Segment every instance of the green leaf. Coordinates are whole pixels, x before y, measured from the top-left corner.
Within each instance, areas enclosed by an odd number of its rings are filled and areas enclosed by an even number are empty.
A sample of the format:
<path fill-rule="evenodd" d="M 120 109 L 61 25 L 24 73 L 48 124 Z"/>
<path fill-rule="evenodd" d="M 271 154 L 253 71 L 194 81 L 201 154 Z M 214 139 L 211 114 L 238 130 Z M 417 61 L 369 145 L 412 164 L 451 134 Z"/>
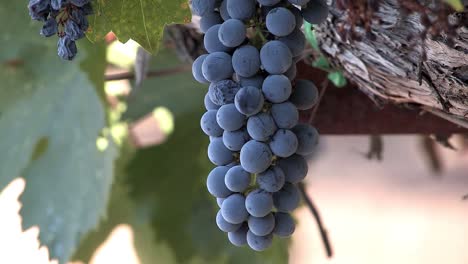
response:
<path fill-rule="evenodd" d="M 318 42 L 313 28 L 312 24 L 308 23 L 309 22 L 304 21 L 305 30 L 305 34 L 306 38 L 310 44 L 315 50 L 320 51 L 318 44 Z"/>
<path fill-rule="evenodd" d="M 464 10 L 464 6 L 462 2 L 462 0 L 445 0 L 452 8 L 458 12 L 462 12 Z"/>
<path fill-rule="evenodd" d="M 91 81 L 88 74 L 82 71 L 79 64 L 92 59 L 93 69 L 102 69 L 94 74 L 103 74 L 102 56 L 90 55 L 86 48 L 82 49 L 74 62 L 63 62 L 57 55 L 57 38 L 44 38 L 39 35 L 40 22 L 31 22 L 24 1 L 7 1 L 0 4 L 1 18 L 19 20 L 12 28 L 11 21 L 0 24 L 0 39 L 2 39 L 2 51 L 0 57 L 0 152 L 0 189 L 2 189 L 13 179 L 20 176 L 26 178 L 26 189 L 20 199 L 23 205 L 21 212 L 24 230 L 34 225 L 40 227 L 40 241 L 48 247 L 52 258 L 57 258 L 62 263 L 66 262 L 74 250 L 82 234 L 95 227 L 105 208 L 112 181 L 114 150 L 111 146 L 103 152 L 96 149 L 96 140 L 105 125 L 105 113 L 96 91 L 95 83 Z"/>
<path fill-rule="evenodd" d="M 320 57 L 315 60 L 312 64 L 312 66 L 323 70 L 325 71 L 329 71 L 330 69 L 330 65 L 328 61 L 324 55 L 320 55 Z"/>
<path fill-rule="evenodd" d="M 93 0 L 94 15 L 90 16 L 90 27 L 88 36 L 92 41 L 103 39 L 109 31 L 114 32 L 119 40 L 124 43 L 131 39 L 135 40 L 144 48 L 151 53 L 157 52 L 161 39 L 162 39 L 164 26 L 171 23 L 187 23 L 191 18 L 188 1 L 184 0 L 157 1 L 151 0 L 133 0 L 119 1 Z"/>
<path fill-rule="evenodd" d="M 341 88 L 346 86 L 347 85 L 347 81 L 342 72 L 336 71 L 335 71 L 328 74 L 328 78 L 336 87 Z"/>

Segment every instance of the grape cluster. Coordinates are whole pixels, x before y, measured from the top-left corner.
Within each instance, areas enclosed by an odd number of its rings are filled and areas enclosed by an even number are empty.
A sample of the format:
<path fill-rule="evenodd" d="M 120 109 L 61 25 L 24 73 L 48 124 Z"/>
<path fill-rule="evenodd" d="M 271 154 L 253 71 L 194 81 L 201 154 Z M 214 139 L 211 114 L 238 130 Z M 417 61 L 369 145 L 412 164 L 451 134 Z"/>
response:
<path fill-rule="evenodd" d="M 87 18 L 92 12 L 92 8 L 90 0 L 30 0 L 28 5 L 29 13 L 32 19 L 44 22 L 44 24 L 40 32 L 41 36 L 49 37 L 55 35 L 59 36 L 58 45 L 58 55 L 65 60 L 72 60 L 77 53 L 76 41 L 84 37 L 89 25 Z"/>
<path fill-rule="evenodd" d="M 305 37 L 301 29 L 303 19 L 317 23 L 324 20 L 328 11 L 328 6 L 318 4 L 317 0 L 192 0 L 192 9 L 194 14 L 201 16 L 200 27 L 205 34 L 204 45 L 209 54 L 202 55 L 194 61 L 192 71 L 194 78 L 201 83 L 210 83 L 204 102 L 207 112 L 201 117 L 201 127 L 204 133 L 209 136 L 208 157 L 216 167 L 209 174 L 207 180 L 208 191 L 216 198 L 220 209 L 216 217 L 217 226 L 228 235 L 229 242 L 237 246 L 249 245 L 253 250 L 262 251 L 270 247 L 274 235 L 281 237 L 291 236 L 295 229 L 295 223 L 290 214 L 300 203 L 300 194 L 297 184 L 304 179 L 308 171 L 308 166 L 304 156 L 312 154 L 318 142 L 318 131 L 308 124 L 299 124 L 299 110 L 311 109 L 318 101 L 317 87 L 309 80 L 296 80 L 296 62 L 305 47 Z"/>

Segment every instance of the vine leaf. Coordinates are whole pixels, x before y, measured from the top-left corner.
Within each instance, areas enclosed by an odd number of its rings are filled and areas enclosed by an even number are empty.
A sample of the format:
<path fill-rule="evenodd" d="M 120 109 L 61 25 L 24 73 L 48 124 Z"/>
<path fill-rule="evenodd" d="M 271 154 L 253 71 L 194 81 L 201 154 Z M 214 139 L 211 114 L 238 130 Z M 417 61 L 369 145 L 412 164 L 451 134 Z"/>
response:
<path fill-rule="evenodd" d="M 157 51 L 163 35 L 164 26 L 171 23 L 186 23 L 190 21 L 190 11 L 188 1 L 184 0 L 159 1 L 151 0 L 127 0 L 123 1 L 93 0 L 94 15 L 89 16 L 90 24 L 90 28 L 88 34 L 88 38 L 93 41 L 104 39 L 107 33 L 112 31 L 121 42 L 127 42 L 130 38 L 137 42 L 151 54 Z"/>
<path fill-rule="evenodd" d="M 458 12 L 459 12 L 463 11 L 464 7 L 462 1 L 463 0 L 445 0 L 452 8 Z"/>
<path fill-rule="evenodd" d="M 22 1 L 7 1 L 0 3 L 0 17 L 4 19 L 11 17 L 18 20 L 18 24 L 0 23 L 0 37 L 6 50 L 0 54 L 0 150 L 0 190 L 17 177 L 24 177 L 26 181 L 26 188 L 20 200 L 23 205 L 20 212 L 23 219 L 23 230 L 33 226 L 39 226 L 41 243 L 48 247 L 51 257 L 64 264 L 68 260 L 84 233 L 95 227 L 105 208 L 112 181 L 115 152 L 112 146 L 100 152 L 96 146 L 96 140 L 106 124 L 105 111 L 96 91 L 99 80 L 94 81 L 88 73 L 94 72 L 102 78 L 106 56 L 88 52 L 88 46 L 80 44 L 79 53 L 74 62 L 61 61 L 57 56 L 57 38 L 46 39 L 39 35 L 40 23 L 31 22 L 26 7 Z M 13 60 L 21 62 L 14 65 L 5 62 Z"/>

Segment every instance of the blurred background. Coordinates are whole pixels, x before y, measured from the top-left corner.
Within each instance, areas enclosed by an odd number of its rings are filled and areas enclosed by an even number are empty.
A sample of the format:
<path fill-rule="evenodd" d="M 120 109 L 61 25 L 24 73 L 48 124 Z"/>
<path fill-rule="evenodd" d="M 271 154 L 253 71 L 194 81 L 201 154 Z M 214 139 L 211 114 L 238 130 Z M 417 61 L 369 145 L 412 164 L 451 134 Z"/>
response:
<path fill-rule="evenodd" d="M 46 41 L 36 34 L 39 27 L 27 19 L 21 4 L 0 4 L 0 17 L 7 17 L 13 12 L 12 23 L 27 30 L 18 32 L 4 23 L 0 23 L 0 33 L 5 43 L 0 55 L 0 183 L 5 187 L 0 195 L 0 263 L 59 263 L 48 259 L 66 256 L 70 248 L 76 248 L 72 263 L 112 264 L 169 263 L 341 263 L 345 264 L 388 263 L 468 263 L 465 239 L 468 235 L 466 223 L 468 204 L 462 199 L 468 192 L 468 150 L 466 137 L 459 135 L 449 138 L 454 150 L 427 140 L 427 136 L 408 135 L 379 137 L 377 147 L 373 136 L 322 136 L 317 152 L 309 160 L 310 169 L 305 184 L 307 193 L 317 205 L 330 238 L 334 253 L 333 259 L 327 259 L 315 220 L 305 204 L 294 213 L 298 227 L 291 241 L 275 239 L 273 248 L 260 254 L 244 248 L 234 248 L 215 224 L 216 203 L 206 192 L 205 179 L 211 167 L 206 155 L 208 140 L 199 127 L 199 120 L 204 111 L 203 99 L 208 88 L 193 81 L 190 64 L 197 55 L 203 53 L 199 34 L 194 27 L 171 26 L 166 28 L 164 40 L 156 56 L 150 56 L 133 41 L 121 45 L 113 34 L 107 35 L 106 41 L 92 44 L 85 40 L 79 43 L 80 54 L 74 63 L 62 62 L 55 56 L 55 41 Z M 93 218 L 106 208 L 102 221 L 93 224 Z M 327 115 L 319 109 L 316 115 Z"/>

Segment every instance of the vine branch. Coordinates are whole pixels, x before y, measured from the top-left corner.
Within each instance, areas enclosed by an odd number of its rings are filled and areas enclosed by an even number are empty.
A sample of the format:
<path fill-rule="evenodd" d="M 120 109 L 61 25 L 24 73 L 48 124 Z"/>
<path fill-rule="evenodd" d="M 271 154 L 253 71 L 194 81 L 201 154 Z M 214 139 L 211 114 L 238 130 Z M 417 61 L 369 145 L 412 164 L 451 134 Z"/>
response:
<path fill-rule="evenodd" d="M 330 241 L 328 235 L 327 231 L 324 226 L 322 222 L 320 214 L 318 210 L 312 200 L 307 194 L 303 183 L 300 183 L 299 186 L 300 191 L 307 205 L 316 221 L 320 234 L 322 240 L 327 254 L 327 257 L 330 258 L 333 256 L 333 253 Z"/>
<path fill-rule="evenodd" d="M 183 65 L 185 66 L 180 66 L 172 68 L 154 71 L 149 71 L 146 76 L 146 78 L 157 77 L 168 76 L 185 72 L 191 70 L 191 66 Z M 105 76 L 105 81 L 109 81 L 128 80 L 134 80 L 135 78 L 135 73 L 133 72 L 122 72 L 124 73 L 110 74 Z"/>

